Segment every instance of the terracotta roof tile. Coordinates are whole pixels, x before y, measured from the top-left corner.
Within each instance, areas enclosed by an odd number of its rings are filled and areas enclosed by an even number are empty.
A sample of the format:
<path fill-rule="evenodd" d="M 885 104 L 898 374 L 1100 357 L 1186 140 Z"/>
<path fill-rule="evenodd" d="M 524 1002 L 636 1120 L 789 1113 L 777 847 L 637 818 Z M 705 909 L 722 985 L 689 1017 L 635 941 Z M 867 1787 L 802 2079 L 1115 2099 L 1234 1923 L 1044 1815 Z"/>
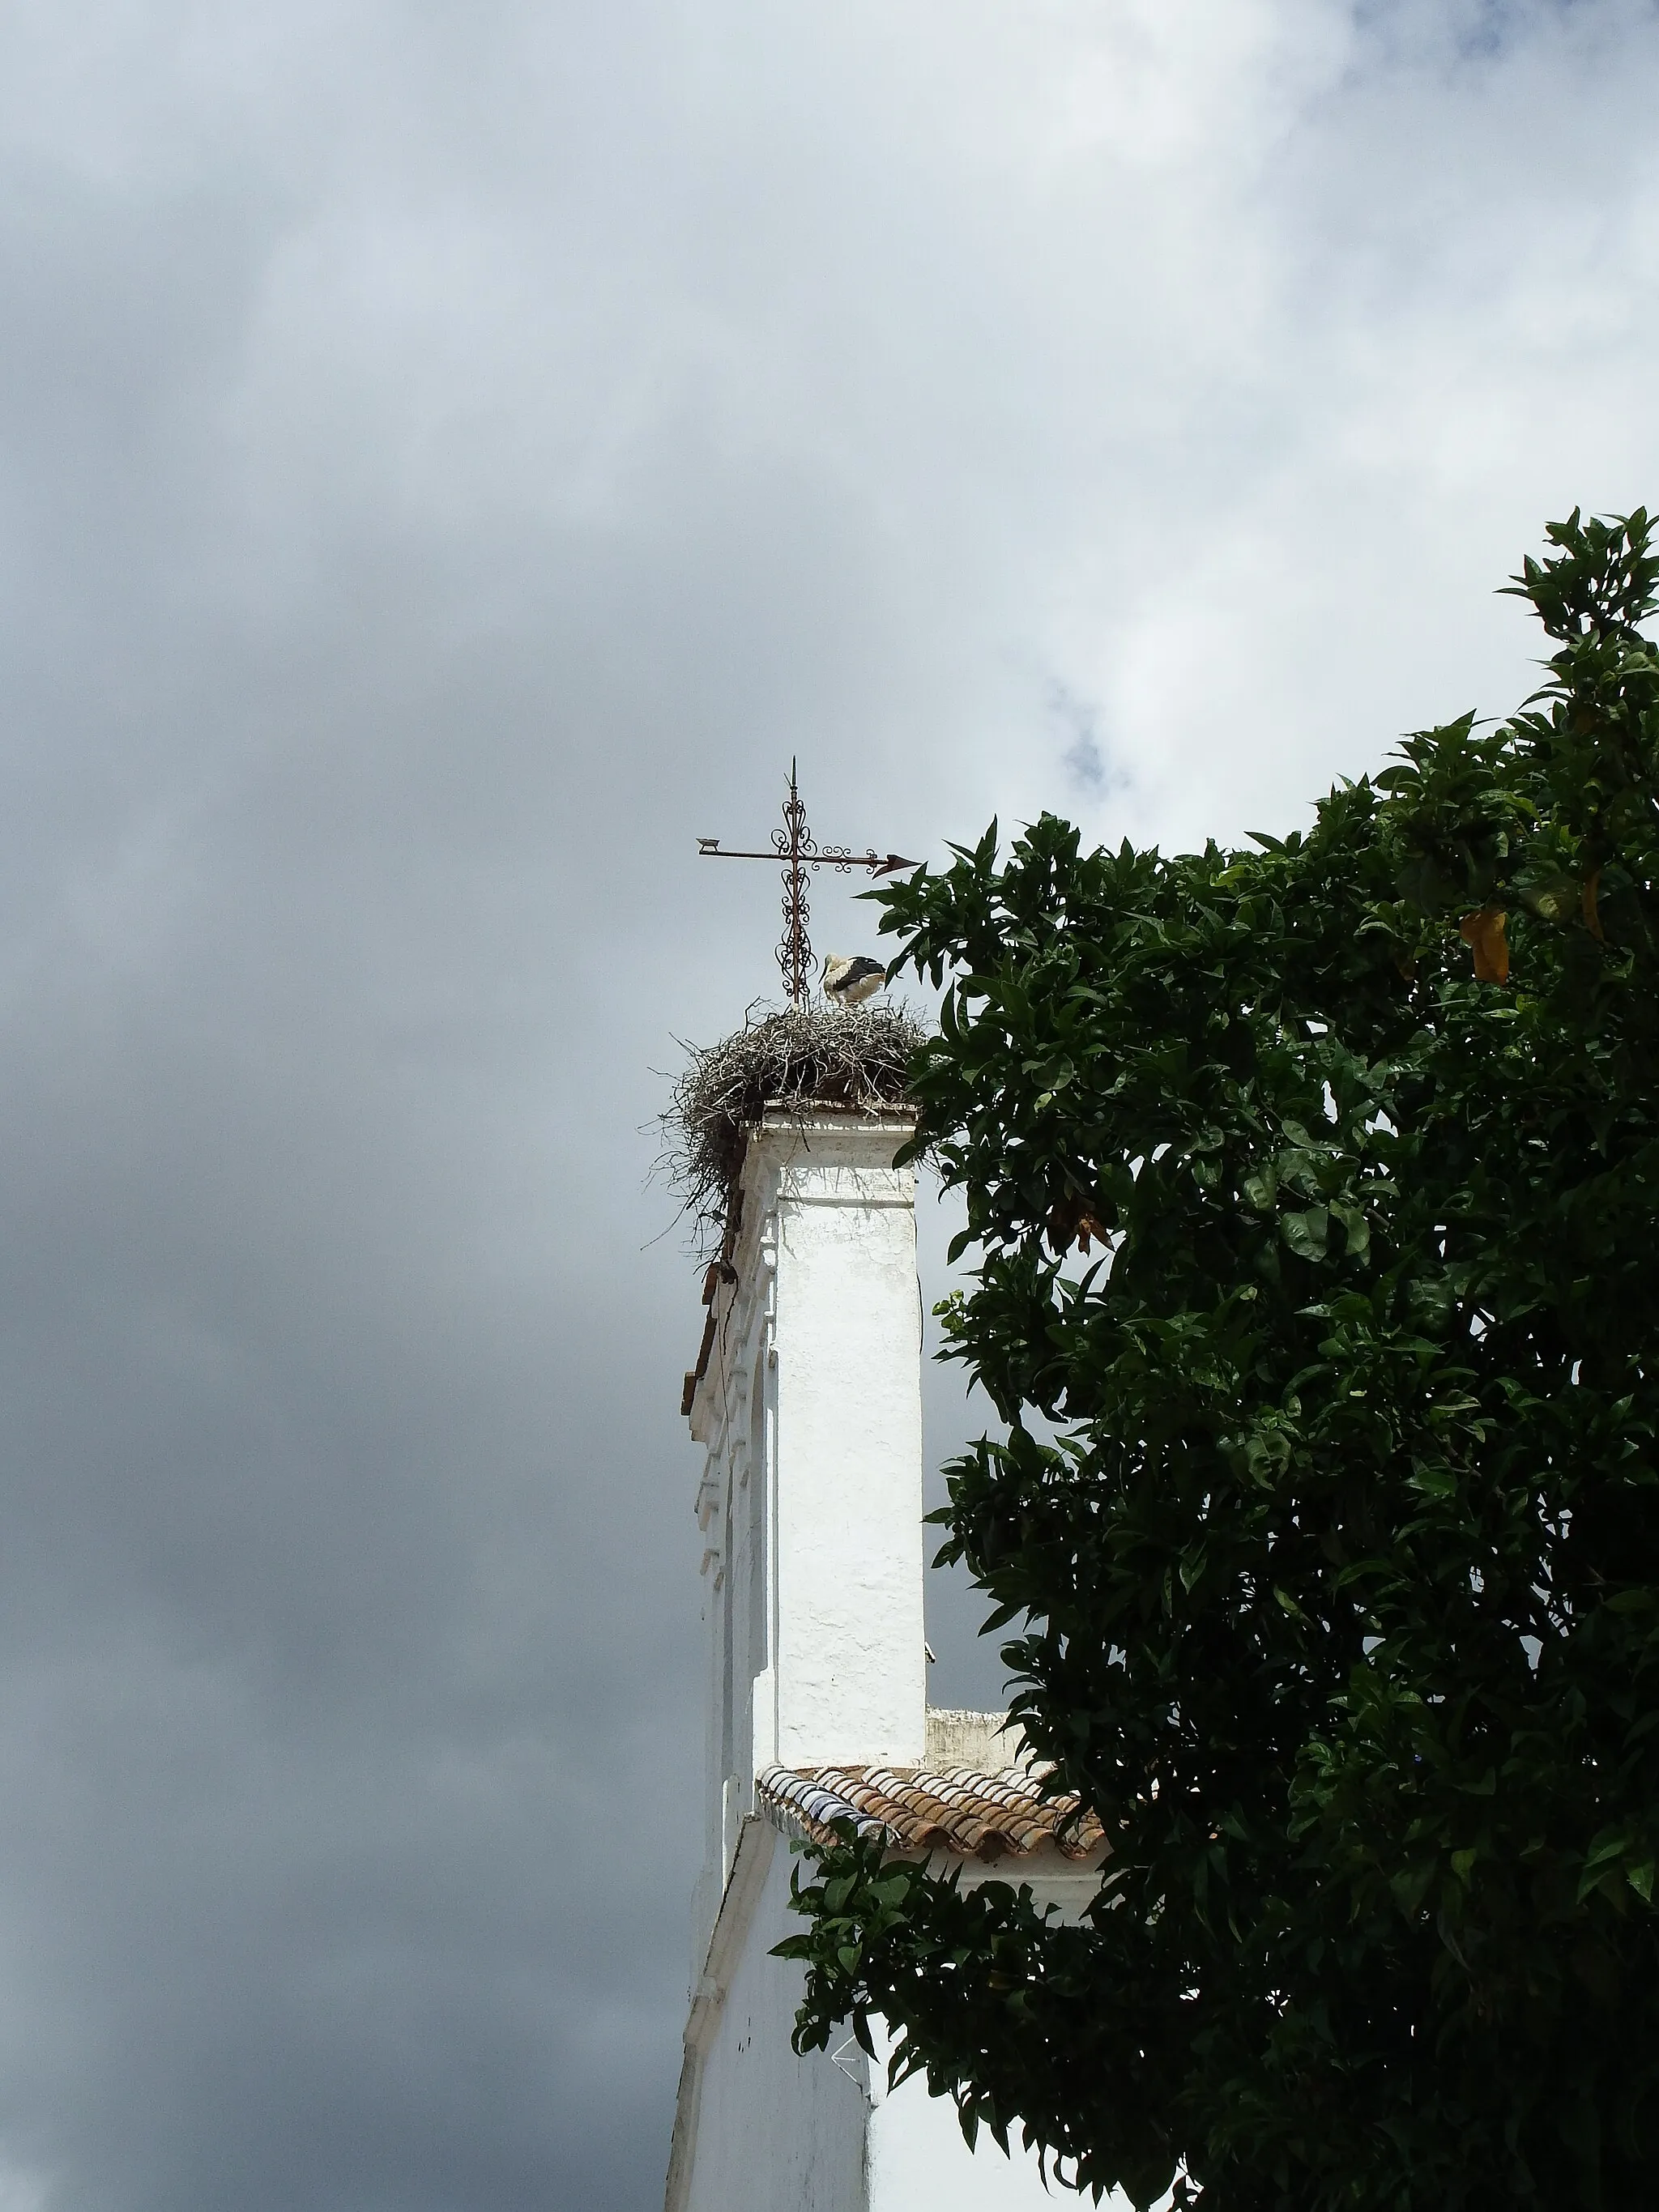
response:
<path fill-rule="evenodd" d="M 989 1862 L 1006 1856 L 1027 1856 L 1048 1846 L 1070 1860 L 1086 1860 L 1101 1849 L 1104 1832 L 1092 1814 L 1078 1820 L 1076 1797 L 1045 1796 L 1040 1781 L 1016 1769 L 990 1776 L 970 1769 L 895 1769 L 856 1765 L 766 1769 L 757 1780 L 760 1807 L 787 1829 L 816 1843 L 833 1842 L 832 1821 L 851 1818 L 862 1836 L 888 1835 L 899 1849 L 944 1850 Z"/>

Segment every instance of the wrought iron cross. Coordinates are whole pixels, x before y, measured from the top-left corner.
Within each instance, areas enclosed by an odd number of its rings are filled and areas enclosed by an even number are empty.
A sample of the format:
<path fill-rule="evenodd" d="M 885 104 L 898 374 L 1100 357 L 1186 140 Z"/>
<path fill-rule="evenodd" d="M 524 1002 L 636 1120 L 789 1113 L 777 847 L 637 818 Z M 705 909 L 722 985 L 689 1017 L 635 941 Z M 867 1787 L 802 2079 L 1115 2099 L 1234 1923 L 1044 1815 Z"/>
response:
<path fill-rule="evenodd" d="M 793 1003 L 804 1004 L 810 991 L 814 957 L 808 931 L 810 908 L 806 890 L 806 873 L 827 866 L 845 875 L 856 868 L 867 870 L 872 879 L 921 864 L 893 854 L 880 857 L 872 848 L 860 854 L 843 846 L 819 845 L 808 829 L 805 803 L 799 794 L 796 764 L 793 759 L 783 810 L 784 829 L 773 830 L 770 851 L 726 851 L 715 837 L 698 837 L 699 856 L 769 860 L 782 863 L 784 933 L 775 955 Z"/>

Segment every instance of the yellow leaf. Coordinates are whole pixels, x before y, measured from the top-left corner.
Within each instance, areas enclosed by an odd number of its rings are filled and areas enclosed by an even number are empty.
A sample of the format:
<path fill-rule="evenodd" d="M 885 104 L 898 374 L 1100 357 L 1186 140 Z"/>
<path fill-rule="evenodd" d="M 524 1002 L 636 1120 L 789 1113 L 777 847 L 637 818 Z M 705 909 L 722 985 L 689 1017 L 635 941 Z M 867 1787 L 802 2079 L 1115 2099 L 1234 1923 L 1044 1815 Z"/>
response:
<path fill-rule="evenodd" d="M 1460 924 L 1460 934 L 1471 948 L 1475 977 L 1479 981 L 1502 984 L 1507 981 L 1509 970 L 1509 951 L 1505 932 L 1506 913 L 1485 908 L 1464 916 Z"/>

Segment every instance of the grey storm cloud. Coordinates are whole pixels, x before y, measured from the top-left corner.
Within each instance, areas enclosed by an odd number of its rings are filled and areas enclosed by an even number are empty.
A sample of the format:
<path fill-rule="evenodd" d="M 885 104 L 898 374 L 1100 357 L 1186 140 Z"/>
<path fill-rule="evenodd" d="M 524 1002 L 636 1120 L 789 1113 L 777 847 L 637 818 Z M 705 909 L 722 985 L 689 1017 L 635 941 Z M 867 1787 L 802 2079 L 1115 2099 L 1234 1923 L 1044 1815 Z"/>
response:
<path fill-rule="evenodd" d="M 0 2212 L 643 2212 L 659 2199 L 678 2054 L 701 1758 L 693 1454 L 675 1412 L 700 1315 L 648 1133 L 680 1038 L 711 1039 L 770 989 L 778 886 L 766 870 L 697 868 L 694 837 L 764 838 L 794 754 L 820 836 L 921 854 L 1057 805 L 1097 835 L 1176 842 L 1291 823 L 1325 781 L 1374 765 L 1399 730 L 1521 696 L 1536 644 L 1498 585 L 1552 514 L 1655 494 L 1659 27 L 1647 5 L 1251 0 L 704 5 L 21 0 L 0 19 Z M 940 1575 L 930 1620 L 943 1702 L 997 1695 L 971 1593 Z M 870 949 L 869 913 L 831 878 L 815 889 L 820 947 Z M 929 1383 L 935 1457 L 974 1425 L 948 1375 Z"/>

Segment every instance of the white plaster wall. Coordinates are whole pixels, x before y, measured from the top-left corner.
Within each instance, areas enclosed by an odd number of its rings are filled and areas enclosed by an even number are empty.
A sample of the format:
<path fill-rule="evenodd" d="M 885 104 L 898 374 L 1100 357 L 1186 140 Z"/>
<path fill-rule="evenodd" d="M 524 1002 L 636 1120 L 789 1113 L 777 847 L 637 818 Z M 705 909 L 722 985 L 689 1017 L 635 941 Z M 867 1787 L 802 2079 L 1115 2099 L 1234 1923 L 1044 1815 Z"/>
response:
<path fill-rule="evenodd" d="M 1046 2185 L 1037 2155 L 1020 2143 L 1018 2127 L 1012 2130 L 1007 2156 L 983 2130 L 971 2151 L 962 2132 L 954 2103 L 948 2098 L 929 2096 L 924 2078 L 914 2076 L 890 2094 L 884 2094 L 885 2035 L 878 2022 L 875 2039 L 879 2062 L 870 2069 L 874 2103 L 869 2122 L 866 2161 L 868 2212 L 1064 2212 L 1066 2207 L 1092 2206 L 1093 2199 L 1079 2196 L 1049 2173 Z M 1115 2212 L 1133 2212 L 1127 2197 L 1114 2190 L 1102 2202 Z"/>
<path fill-rule="evenodd" d="M 792 1852 L 779 1837 L 743 1948 L 703 2057 L 698 2089 L 695 2144 L 684 2212 L 868 2212 L 866 2178 L 866 2129 L 870 2115 L 862 2054 L 854 2051 L 855 2080 L 822 2051 L 799 2058 L 790 2048 L 790 2034 L 804 1980 L 800 1966 L 767 1956 L 774 1944 L 804 1924 L 787 1910 Z"/>
<path fill-rule="evenodd" d="M 908 1118 L 820 1114 L 802 1121 L 775 1115 L 752 1134 L 744 1157 L 741 1233 L 713 1295 L 710 1359 L 691 1399 L 691 1431 L 706 1451 L 698 1493 L 708 1675 L 704 1868 L 693 1909 L 694 1957 L 701 1959 L 759 1769 L 843 1761 L 909 1765 L 923 1761 L 927 1744 L 920 1291 L 916 1269 L 914 1174 L 891 1164 L 913 1127 Z"/>
<path fill-rule="evenodd" d="M 920 1295 L 916 1268 L 914 1176 L 890 1164 L 909 1125 L 825 1118 L 801 1128 L 766 1127 L 751 1144 L 757 1166 L 775 1178 L 777 1234 L 775 1312 L 777 1453 L 774 1675 L 776 1756 L 786 1766 L 843 1761 L 915 1765 L 924 1757 L 926 1705 Z"/>
<path fill-rule="evenodd" d="M 789 2045 L 802 1987 L 803 1969 L 769 1955 L 774 1945 L 804 1925 L 787 1906 L 793 1854 L 779 1835 L 750 1919 L 735 1949 L 726 1996 L 705 2043 L 695 2095 L 695 2130 L 689 2148 L 689 2185 L 681 2195 L 671 2189 L 669 2212 L 1040 2212 L 1085 2202 L 1053 2179 L 1045 2186 L 1036 2157 L 1015 2141 L 1006 2157 L 986 2135 L 969 2150 L 950 2100 L 931 2098 L 921 2077 L 885 2092 L 885 2031 L 874 2021 L 878 2061 L 872 2067 L 848 2033 L 831 2051 L 798 2058 Z M 1127 2200 L 1114 2196 L 1108 2202 L 1127 2212 Z"/>
<path fill-rule="evenodd" d="M 973 2150 L 969 2149 L 951 2099 L 930 2097 L 921 2077 L 912 2077 L 878 2104 L 870 2115 L 867 2212 L 1040 2212 L 1088 2203 L 1051 2179 L 1046 2189 L 1036 2156 L 1012 2136 L 1007 2157 L 983 2132 Z"/>
<path fill-rule="evenodd" d="M 1045 2191 L 1036 2159 L 1018 2148 L 1010 2160 L 987 2139 L 969 2153 L 951 2105 L 914 2080 L 890 2095 L 848 2034 L 835 2052 L 798 2057 L 789 2046 L 802 1970 L 769 1956 L 773 1945 L 801 1925 L 787 1907 L 792 1855 L 784 1839 L 752 1819 L 754 1770 L 769 1763 L 920 1765 L 928 1751 L 923 1610 L 921 1352 L 912 1175 L 890 1164 L 909 1124 L 831 1116 L 770 1122 L 752 1138 L 744 1170 L 744 1213 L 732 1271 L 715 1291 L 714 1358 L 693 1398 L 692 1430 L 708 1452 L 696 1507 L 702 1532 L 708 1671 L 708 1845 L 696 1906 L 692 2030 L 669 2188 L 670 2212 L 1033 2212 L 1071 2194 Z M 953 1714 L 935 1723 L 936 1747 L 1000 1765 L 1014 1747 L 994 1747 L 992 1717 Z M 1074 1912 L 1098 1877 L 1055 1869 L 1055 1896 Z"/>

